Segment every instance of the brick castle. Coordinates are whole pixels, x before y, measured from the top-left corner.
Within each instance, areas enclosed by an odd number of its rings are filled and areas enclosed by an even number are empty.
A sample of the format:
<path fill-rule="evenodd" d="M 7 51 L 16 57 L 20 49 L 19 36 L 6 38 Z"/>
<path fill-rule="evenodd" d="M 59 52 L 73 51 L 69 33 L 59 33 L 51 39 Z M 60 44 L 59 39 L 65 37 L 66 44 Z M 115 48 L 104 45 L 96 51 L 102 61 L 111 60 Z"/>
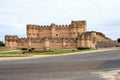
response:
<path fill-rule="evenodd" d="M 6 35 L 5 38 L 5 46 L 8 48 L 12 49 L 27 48 L 34 48 L 42 50 L 59 49 L 75 49 L 79 47 L 94 48 L 96 48 L 97 42 L 104 41 L 110 41 L 110 39 L 105 37 L 105 35 L 101 33 L 94 31 L 89 31 L 91 32 L 86 31 L 86 25 L 87 27 L 86 21 L 72 21 L 71 24 L 67 25 L 57 25 L 53 23 L 50 25 L 44 26 L 27 24 L 26 29 L 27 33 L 25 34 L 27 34 L 27 38 L 19 38 L 18 36 L 10 35 Z"/>

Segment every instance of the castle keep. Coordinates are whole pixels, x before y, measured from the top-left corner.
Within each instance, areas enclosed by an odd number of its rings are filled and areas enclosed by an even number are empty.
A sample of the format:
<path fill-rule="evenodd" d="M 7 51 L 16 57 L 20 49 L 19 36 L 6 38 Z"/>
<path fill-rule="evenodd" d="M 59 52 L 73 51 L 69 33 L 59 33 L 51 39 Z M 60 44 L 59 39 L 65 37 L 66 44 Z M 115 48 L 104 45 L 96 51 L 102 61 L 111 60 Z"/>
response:
<path fill-rule="evenodd" d="M 97 48 L 96 47 L 97 42 L 102 40 L 106 41 L 110 40 L 106 38 L 102 33 L 100 35 L 99 33 L 94 31 L 88 32 L 86 30 L 86 25 L 87 27 L 86 21 L 72 21 L 71 24 L 67 25 L 57 25 L 53 23 L 50 25 L 45 26 L 35 25 L 34 24 L 32 25 L 30 24 L 26 25 L 26 30 L 27 38 L 19 38 L 18 36 L 6 35 L 5 38 L 5 46 L 8 48 L 14 49 L 25 48 L 34 48 L 42 50 L 59 49 L 75 49 L 79 47 L 93 48 Z"/>

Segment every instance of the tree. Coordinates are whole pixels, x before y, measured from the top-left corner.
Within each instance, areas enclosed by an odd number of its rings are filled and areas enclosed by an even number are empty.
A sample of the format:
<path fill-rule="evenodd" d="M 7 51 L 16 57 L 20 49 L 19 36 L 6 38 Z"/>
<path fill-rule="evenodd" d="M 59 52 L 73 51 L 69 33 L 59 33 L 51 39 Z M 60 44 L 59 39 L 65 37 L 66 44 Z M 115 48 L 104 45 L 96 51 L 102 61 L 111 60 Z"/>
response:
<path fill-rule="evenodd" d="M 3 41 L 0 41 L 0 46 L 4 46 L 5 44 L 4 45 Z"/>
<path fill-rule="evenodd" d="M 120 38 L 117 39 L 118 43 L 120 43 Z"/>

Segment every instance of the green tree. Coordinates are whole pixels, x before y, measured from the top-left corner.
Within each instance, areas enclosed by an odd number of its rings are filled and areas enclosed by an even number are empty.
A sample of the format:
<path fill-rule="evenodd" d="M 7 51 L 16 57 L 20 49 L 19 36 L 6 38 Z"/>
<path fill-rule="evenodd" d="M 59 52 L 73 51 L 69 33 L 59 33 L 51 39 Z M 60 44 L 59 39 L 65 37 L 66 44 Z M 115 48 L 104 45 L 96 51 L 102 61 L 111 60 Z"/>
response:
<path fill-rule="evenodd" d="M 6 45 L 2 42 L 4 41 L 0 41 L 0 46 L 4 46 Z"/>
<path fill-rule="evenodd" d="M 118 43 L 120 43 L 120 38 L 117 39 Z"/>

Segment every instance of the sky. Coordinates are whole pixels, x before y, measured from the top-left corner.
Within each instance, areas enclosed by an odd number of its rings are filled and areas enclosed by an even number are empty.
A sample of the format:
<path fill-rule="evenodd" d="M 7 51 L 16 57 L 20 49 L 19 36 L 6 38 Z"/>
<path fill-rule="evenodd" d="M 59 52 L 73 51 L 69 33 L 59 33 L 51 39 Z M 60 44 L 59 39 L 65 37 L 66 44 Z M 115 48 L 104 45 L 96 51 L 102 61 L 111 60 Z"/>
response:
<path fill-rule="evenodd" d="M 4 36 L 7 35 L 17 35 L 20 37 L 26 37 L 26 25 L 29 24 L 46 25 L 50 25 L 51 23 L 60 24 L 70 24 L 72 20 L 86 20 L 87 22 L 87 31 L 96 31 L 104 33 L 106 36 L 114 40 L 115 40 L 120 37 L 120 0 L 0 0 L 0 40 L 4 41 Z"/>

